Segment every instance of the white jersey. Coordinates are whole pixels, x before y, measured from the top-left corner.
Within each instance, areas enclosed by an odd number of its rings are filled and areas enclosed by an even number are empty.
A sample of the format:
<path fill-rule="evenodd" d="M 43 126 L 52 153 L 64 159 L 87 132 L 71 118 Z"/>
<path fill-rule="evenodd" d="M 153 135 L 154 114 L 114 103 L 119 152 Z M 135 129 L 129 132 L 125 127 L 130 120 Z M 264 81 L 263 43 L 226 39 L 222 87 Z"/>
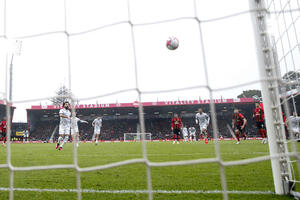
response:
<path fill-rule="evenodd" d="M 78 117 L 74 117 L 76 118 L 72 119 L 72 123 L 70 124 L 72 124 L 71 128 L 76 130 L 77 129 L 78 131 L 78 122 L 86 122 L 82 120 L 81 121 Z"/>
<path fill-rule="evenodd" d="M 95 129 L 101 129 L 102 123 L 102 119 L 99 119 L 98 121 L 97 117 L 93 122 Z"/>
<path fill-rule="evenodd" d="M 184 136 L 188 136 L 188 130 L 185 126 L 182 131 L 183 135 Z"/>
<path fill-rule="evenodd" d="M 193 127 L 191 127 L 189 128 L 189 132 L 191 135 L 195 135 L 196 131 L 197 130 Z"/>
<path fill-rule="evenodd" d="M 195 117 L 196 119 L 196 123 L 200 125 L 200 126 L 203 125 L 208 125 L 210 120 L 210 118 L 207 114 L 203 112 L 202 114 L 198 113 L 197 113 Z"/>
<path fill-rule="evenodd" d="M 290 115 L 289 120 L 291 124 L 291 128 L 293 129 L 295 129 L 299 130 L 300 117 L 297 117 L 291 116 Z"/>
<path fill-rule="evenodd" d="M 66 118 L 60 117 L 60 125 L 65 126 L 71 126 L 71 120 L 68 118 Z M 59 114 L 63 114 L 65 116 L 69 117 L 71 116 L 71 112 L 68 110 L 64 108 L 62 108 L 61 110 L 60 108 Z"/>

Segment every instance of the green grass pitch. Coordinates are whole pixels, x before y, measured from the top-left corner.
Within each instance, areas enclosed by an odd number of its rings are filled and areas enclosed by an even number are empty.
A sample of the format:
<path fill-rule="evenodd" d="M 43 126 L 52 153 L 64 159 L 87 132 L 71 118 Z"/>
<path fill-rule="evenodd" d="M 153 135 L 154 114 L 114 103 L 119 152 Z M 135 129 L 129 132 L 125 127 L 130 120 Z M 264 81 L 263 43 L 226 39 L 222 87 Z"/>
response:
<path fill-rule="evenodd" d="M 199 164 L 195 165 L 151 168 L 153 190 L 205 190 L 203 191 L 221 190 L 220 175 L 219 165 L 215 164 Z M 81 181 L 82 189 L 105 190 L 143 190 L 147 189 L 146 177 L 146 168 L 144 164 L 133 164 L 99 171 L 87 172 L 81 173 Z M 101 143 L 97 146 L 90 143 L 81 143 L 78 149 L 78 160 L 80 167 L 86 167 L 111 163 L 124 160 L 136 158 L 142 158 L 142 147 L 140 142 L 121 142 L 119 143 Z M 226 177 L 228 190 L 251 191 L 274 191 L 270 161 L 266 161 L 247 165 L 230 167 L 226 167 Z M 55 144 L 12 144 L 12 165 L 17 166 L 48 165 L 53 164 L 72 164 L 73 161 L 72 144 L 68 142 L 62 152 L 55 150 Z M 214 145 L 212 141 L 206 145 L 202 142 L 187 143 L 183 142 L 174 145 L 170 142 L 149 142 L 147 145 L 148 160 L 157 162 L 186 160 L 204 158 L 210 158 L 215 157 Z M 19 188 L 62 189 L 76 189 L 76 172 L 71 169 L 55 170 L 16 172 L 14 174 L 14 187 Z M 237 145 L 232 141 L 220 141 L 222 159 L 226 161 L 243 159 L 266 155 L 268 155 L 268 145 L 261 144 L 260 141 L 242 141 L 242 144 Z M 77 199 L 76 193 L 68 192 L 39 192 L 15 191 L 14 196 L 16 200 L 44 199 L 67 200 Z M 185 199 L 222 199 L 222 194 L 170 194 L 154 193 L 154 199 L 170 199 L 174 200 Z M 122 194 L 100 193 L 82 193 L 83 199 L 147 199 L 147 194 Z M 242 194 L 229 194 L 230 199 L 294 199 L 287 196 L 280 196 L 269 194 L 254 194 L 250 195 Z M 0 187 L 9 187 L 9 173 L 8 169 L 0 169 Z M 0 164 L 6 163 L 6 148 L 0 146 Z M 0 191 L 0 200 L 8 199 L 8 191 Z"/>

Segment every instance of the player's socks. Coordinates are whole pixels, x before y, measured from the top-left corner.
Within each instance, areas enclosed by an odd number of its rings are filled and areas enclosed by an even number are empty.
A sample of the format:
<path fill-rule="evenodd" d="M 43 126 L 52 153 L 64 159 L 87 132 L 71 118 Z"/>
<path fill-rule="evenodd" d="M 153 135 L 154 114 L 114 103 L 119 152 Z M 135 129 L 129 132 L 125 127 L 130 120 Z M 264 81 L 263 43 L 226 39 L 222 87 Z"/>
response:
<path fill-rule="evenodd" d="M 208 141 L 206 137 L 204 140 L 205 144 L 208 144 Z"/>
<path fill-rule="evenodd" d="M 239 134 L 236 134 L 237 141 L 239 142 L 240 141 Z"/>
<path fill-rule="evenodd" d="M 246 134 L 244 132 L 243 137 L 243 139 L 246 140 L 247 138 Z"/>
<path fill-rule="evenodd" d="M 64 140 L 63 141 L 63 142 L 60 147 L 62 148 L 65 144 L 66 143 L 68 142 L 69 136 L 65 136 Z"/>

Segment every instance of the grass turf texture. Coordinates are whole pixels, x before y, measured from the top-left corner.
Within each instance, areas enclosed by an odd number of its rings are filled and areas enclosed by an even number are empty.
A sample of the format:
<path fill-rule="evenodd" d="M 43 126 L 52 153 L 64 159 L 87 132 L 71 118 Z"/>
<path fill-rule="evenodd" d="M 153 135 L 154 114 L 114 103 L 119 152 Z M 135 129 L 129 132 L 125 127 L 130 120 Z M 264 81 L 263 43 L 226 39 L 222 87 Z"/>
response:
<path fill-rule="evenodd" d="M 218 164 L 199 164 L 197 165 L 183 166 L 161 167 L 151 169 L 153 190 L 221 190 L 220 177 L 220 172 Z M 109 190 L 144 190 L 147 188 L 146 177 L 146 168 L 144 164 L 134 164 L 99 171 L 87 172 L 81 173 L 81 181 L 82 189 Z M 110 163 L 135 158 L 142 158 L 141 143 L 136 143 L 102 143 L 97 146 L 90 143 L 80 144 L 78 151 L 78 161 L 80 167 L 86 167 Z M 17 166 L 47 165 L 54 164 L 73 164 L 72 144 L 68 142 L 62 152 L 57 151 L 54 144 L 12 144 L 12 165 Z M 225 169 L 228 190 L 257 191 L 274 191 L 270 161 L 267 161 L 258 163 L 240 166 L 228 167 Z M 187 160 L 194 159 L 215 157 L 214 146 L 213 141 L 206 145 L 202 142 L 184 143 L 174 145 L 170 142 L 152 142 L 147 144 L 147 151 L 149 160 L 157 162 Z M 76 172 L 71 169 L 55 170 L 16 172 L 14 174 L 14 187 L 18 188 L 65 189 L 76 189 Z M 222 159 L 226 161 L 245 159 L 264 155 L 268 155 L 268 145 L 261 144 L 260 141 L 242 141 L 242 144 L 237 145 L 232 141 L 220 141 Z M 32 192 L 14 191 L 15 199 L 25 200 L 32 199 L 76 199 L 76 193 L 52 192 Z M 97 193 L 82 193 L 83 199 L 147 199 L 147 194 L 119 194 Z M 162 194 L 154 193 L 154 199 L 222 199 L 222 194 Z M 293 199 L 290 197 L 264 194 L 262 195 L 229 194 L 230 199 Z M 0 169 L 0 187 L 9 187 L 9 174 L 7 169 Z M 6 163 L 6 148 L 0 147 L 0 164 Z M 0 191 L 0 199 L 8 199 L 8 192 L 4 191 Z"/>

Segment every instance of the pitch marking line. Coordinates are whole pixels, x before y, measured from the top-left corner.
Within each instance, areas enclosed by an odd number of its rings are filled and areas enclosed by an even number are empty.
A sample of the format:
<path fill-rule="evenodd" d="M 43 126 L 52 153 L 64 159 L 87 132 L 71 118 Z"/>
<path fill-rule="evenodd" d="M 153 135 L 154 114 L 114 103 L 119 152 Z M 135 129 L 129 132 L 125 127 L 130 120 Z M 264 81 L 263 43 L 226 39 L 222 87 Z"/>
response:
<path fill-rule="evenodd" d="M 221 190 L 154 190 L 151 192 L 155 193 L 170 194 L 221 194 L 224 192 Z M 148 193 L 148 190 L 99 190 L 85 189 L 81 189 L 82 194 L 83 193 L 104 193 L 119 194 L 123 194 L 130 193 L 128 194 L 135 193 Z M 47 189 L 27 188 L 13 188 L 14 191 L 20 191 L 41 192 L 77 192 L 77 190 L 75 189 Z M 226 191 L 230 194 L 257 194 L 262 195 L 275 194 L 274 192 L 270 191 L 240 191 L 234 190 L 232 191 Z M 0 191 L 10 191 L 10 188 L 0 187 Z"/>

